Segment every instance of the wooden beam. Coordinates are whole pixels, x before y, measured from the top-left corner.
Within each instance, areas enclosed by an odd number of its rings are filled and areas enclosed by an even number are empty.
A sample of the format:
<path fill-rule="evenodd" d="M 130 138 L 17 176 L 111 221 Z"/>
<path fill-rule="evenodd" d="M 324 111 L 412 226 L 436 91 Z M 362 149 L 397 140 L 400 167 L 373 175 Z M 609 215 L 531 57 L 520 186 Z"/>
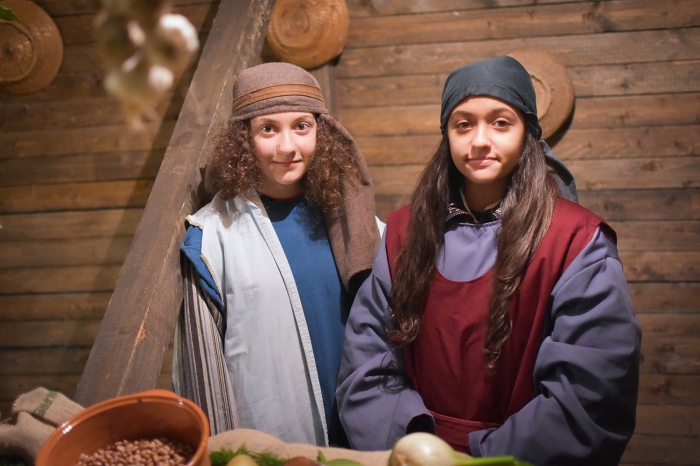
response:
<path fill-rule="evenodd" d="M 113 397 L 150 389 L 156 386 L 164 355 L 174 331 L 177 314 L 182 297 L 179 267 L 179 247 L 184 231 L 183 217 L 196 209 L 198 187 L 201 181 L 200 167 L 204 166 L 211 149 L 211 136 L 229 116 L 232 82 L 239 72 L 255 64 L 259 57 L 274 0 L 222 0 L 211 32 L 205 46 L 163 161 L 111 299 L 75 394 L 75 400 L 85 406 Z"/>

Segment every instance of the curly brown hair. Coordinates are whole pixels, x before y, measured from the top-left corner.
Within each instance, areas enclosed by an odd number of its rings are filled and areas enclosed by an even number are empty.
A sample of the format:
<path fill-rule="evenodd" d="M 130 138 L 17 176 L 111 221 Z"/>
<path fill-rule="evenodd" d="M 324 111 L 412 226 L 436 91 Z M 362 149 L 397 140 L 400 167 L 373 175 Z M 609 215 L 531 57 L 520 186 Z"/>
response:
<path fill-rule="evenodd" d="M 348 184 L 353 185 L 360 182 L 360 170 L 355 159 L 353 142 L 321 115 L 315 115 L 317 126 L 316 145 L 315 152 L 307 171 L 302 180 L 302 189 L 308 201 L 326 211 L 334 209 L 342 204 Z M 241 121 L 229 121 L 215 137 L 215 145 L 214 152 L 208 166 L 205 184 L 208 191 L 213 194 L 219 192 L 222 199 L 229 200 L 253 188 L 258 188 L 262 180 L 262 174 L 255 153 L 251 132 L 250 119 Z"/>

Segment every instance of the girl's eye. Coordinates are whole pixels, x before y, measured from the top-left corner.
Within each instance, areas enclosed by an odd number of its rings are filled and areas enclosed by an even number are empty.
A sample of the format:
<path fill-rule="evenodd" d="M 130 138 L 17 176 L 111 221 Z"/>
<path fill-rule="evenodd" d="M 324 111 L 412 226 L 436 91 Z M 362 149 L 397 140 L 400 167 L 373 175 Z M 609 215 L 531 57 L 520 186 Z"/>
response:
<path fill-rule="evenodd" d="M 273 131 L 273 130 L 272 126 L 268 125 L 266 125 L 261 127 L 261 131 L 264 133 L 269 133 Z"/>
<path fill-rule="evenodd" d="M 301 131 L 302 131 L 306 130 L 310 128 L 310 124 L 305 122 L 304 122 L 297 124 L 297 129 Z"/>
<path fill-rule="evenodd" d="M 471 127 L 471 126 L 470 122 L 466 121 L 459 121 L 456 126 L 459 129 L 467 129 Z"/>
<path fill-rule="evenodd" d="M 498 120 L 494 123 L 496 127 L 503 128 L 510 126 L 510 122 L 506 120 Z"/>

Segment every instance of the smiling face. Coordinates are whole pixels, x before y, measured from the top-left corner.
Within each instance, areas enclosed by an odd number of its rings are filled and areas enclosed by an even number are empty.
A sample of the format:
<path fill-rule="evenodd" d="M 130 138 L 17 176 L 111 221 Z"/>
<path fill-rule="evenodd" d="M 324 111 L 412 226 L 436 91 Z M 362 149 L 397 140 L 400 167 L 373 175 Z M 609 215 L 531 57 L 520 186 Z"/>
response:
<path fill-rule="evenodd" d="M 293 198 L 301 193 L 301 181 L 308 168 L 315 150 L 316 142 L 317 123 L 313 114 L 302 112 L 286 112 L 258 116 L 251 119 L 251 134 L 262 176 L 262 180 L 258 192 L 277 199 Z"/>
<path fill-rule="evenodd" d="M 452 158 L 456 166 L 465 178 L 465 196 L 470 208 L 480 211 L 503 198 L 507 188 L 509 176 L 515 168 L 523 150 L 525 139 L 525 120 L 519 111 L 511 105 L 493 97 L 483 96 L 474 96 L 466 99 L 454 108 L 448 121 L 447 130 Z"/>

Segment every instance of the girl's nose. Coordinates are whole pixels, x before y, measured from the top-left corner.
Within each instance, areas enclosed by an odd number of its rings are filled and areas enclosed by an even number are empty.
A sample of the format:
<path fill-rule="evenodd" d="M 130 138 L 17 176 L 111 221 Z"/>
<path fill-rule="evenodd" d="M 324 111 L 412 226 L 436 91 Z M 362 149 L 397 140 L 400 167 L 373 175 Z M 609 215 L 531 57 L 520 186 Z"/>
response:
<path fill-rule="evenodd" d="M 483 124 L 478 124 L 475 129 L 474 138 L 471 144 L 475 146 L 482 147 L 488 145 L 489 141 L 488 132 L 488 126 Z"/>
<path fill-rule="evenodd" d="M 282 131 L 280 134 L 280 138 L 278 148 L 279 153 L 290 153 L 296 151 L 296 147 L 293 140 L 293 136 L 291 131 Z"/>

